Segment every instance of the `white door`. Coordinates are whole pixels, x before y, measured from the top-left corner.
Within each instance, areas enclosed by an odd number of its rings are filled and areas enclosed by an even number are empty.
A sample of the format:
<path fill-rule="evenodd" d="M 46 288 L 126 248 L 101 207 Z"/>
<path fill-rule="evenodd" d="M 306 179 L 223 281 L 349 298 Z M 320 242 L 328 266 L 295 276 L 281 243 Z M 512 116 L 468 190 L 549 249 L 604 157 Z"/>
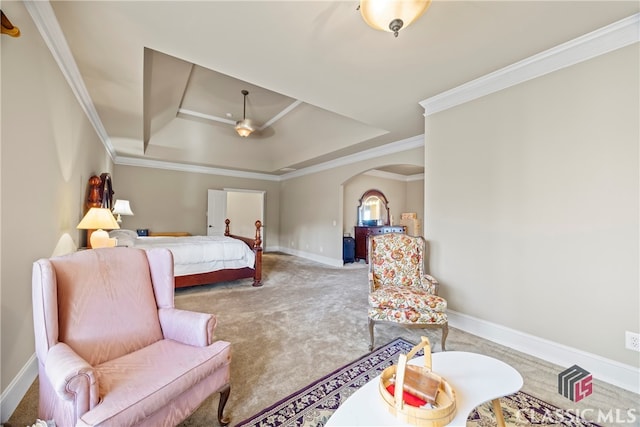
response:
<path fill-rule="evenodd" d="M 207 236 L 220 236 L 224 235 L 225 227 L 225 221 L 227 213 L 227 192 L 220 190 L 214 190 L 208 189 L 207 234 Z"/>

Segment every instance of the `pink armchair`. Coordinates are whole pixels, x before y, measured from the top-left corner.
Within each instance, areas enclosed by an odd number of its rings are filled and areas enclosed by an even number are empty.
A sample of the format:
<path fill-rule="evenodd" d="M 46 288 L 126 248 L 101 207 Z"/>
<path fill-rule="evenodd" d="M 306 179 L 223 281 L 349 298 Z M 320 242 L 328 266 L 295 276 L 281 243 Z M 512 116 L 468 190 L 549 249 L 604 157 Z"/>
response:
<path fill-rule="evenodd" d="M 214 339 L 216 320 L 214 315 L 175 309 L 174 304 L 174 282 L 172 253 L 165 249 L 146 250 L 120 247 L 81 251 L 69 255 L 36 261 L 33 266 L 32 292 L 36 350 L 39 366 L 39 419 L 54 419 L 57 426 L 175 426 L 188 417 L 213 393 L 221 392 L 218 408 L 218 418 L 221 425 L 229 424 L 223 413 L 230 391 L 230 343 Z"/>

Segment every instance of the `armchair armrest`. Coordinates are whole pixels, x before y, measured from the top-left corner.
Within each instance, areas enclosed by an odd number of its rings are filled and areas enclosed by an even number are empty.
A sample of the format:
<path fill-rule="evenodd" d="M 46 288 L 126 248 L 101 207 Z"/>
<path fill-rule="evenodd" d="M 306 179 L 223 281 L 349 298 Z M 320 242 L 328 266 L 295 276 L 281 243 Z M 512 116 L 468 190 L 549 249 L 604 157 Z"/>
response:
<path fill-rule="evenodd" d="M 432 294 L 437 296 L 439 291 L 439 283 L 433 276 L 426 274 L 422 277 L 422 285 L 424 289 L 425 289 Z"/>
<path fill-rule="evenodd" d="M 71 401 L 76 413 L 78 417 L 93 408 L 99 401 L 99 391 L 97 379 L 93 368 L 71 348 L 67 345 L 63 343 L 58 343 L 49 349 L 45 363 L 45 371 L 47 376 L 55 391 L 62 399 Z"/>
<path fill-rule="evenodd" d="M 214 342 L 214 332 L 217 322 L 216 316 L 210 314 L 184 310 L 173 308 L 159 308 L 159 315 L 160 323 L 165 338 L 174 340 L 188 345 L 204 347 L 209 345 Z"/>
<path fill-rule="evenodd" d="M 375 282 L 374 277 L 372 272 L 369 272 L 368 275 L 369 291 L 370 293 L 375 291 L 377 288 L 377 286 Z"/>

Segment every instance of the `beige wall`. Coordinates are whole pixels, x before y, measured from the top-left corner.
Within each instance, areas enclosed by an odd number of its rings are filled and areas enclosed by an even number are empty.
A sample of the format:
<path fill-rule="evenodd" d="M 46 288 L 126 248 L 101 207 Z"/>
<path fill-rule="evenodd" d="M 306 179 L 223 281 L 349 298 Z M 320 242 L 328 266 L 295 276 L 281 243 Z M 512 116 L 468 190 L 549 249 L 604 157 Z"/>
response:
<path fill-rule="evenodd" d="M 407 182 L 406 187 L 406 199 L 405 210 L 402 212 L 411 212 L 416 213 L 419 220 L 424 224 L 424 179 L 420 179 Z M 396 218 L 401 219 L 398 215 Z"/>
<path fill-rule="evenodd" d="M 625 349 L 625 331 L 638 332 L 639 322 L 639 119 L 639 56 L 636 44 L 439 113 L 426 118 L 425 173 L 425 235 L 431 244 L 431 267 L 452 310 L 636 367 L 639 363 L 638 353 Z"/>
<path fill-rule="evenodd" d="M 207 189 L 221 190 L 225 188 L 265 191 L 265 240 L 268 245 L 277 245 L 279 229 L 280 195 L 279 182 L 214 175 L 131 166 L 115 165 L 113 175 L 114 197 L 129 200 L 135 215 L 124 217 L 120 227 L 130 229 L 146 228 L 152 231 L 185 231 L 195 235 L 207 235 Z M 233 234 L 233 218 L 231 218 L 231 230 Z"/>
<path fill-rule="evenodd" d="M 307 256 L 322 258 L 340 265 L 342 261 L 342 243 L 343 231 L 351 230 L 356 220 L 341 217 L 351 208 L 345 206 L 345 186 L 349 187 L 350 180 L 366 171 L 379 167 L 396 164 L 405 164 L 422 166 L 424 156 L 422 147 L 385 156 L 382 158 L 372 159 L 300 177 L 285 180 L 281 184 L 280 243 L 283 250 Z M 403 190 L 398 190 L 398 198 L 389 196 L 392 206 L 404 206 L 404 199 Z M 355 205 L 362 194 L 363 190 L 356 197 Z M 369 187 L 368 183 L 360 188 Z M 355 207 L 353 207 L 353 215 L 355 215 Z M 405 187 L 402 182 L 400 188 Z"/>
<path fill-rule="evenodd" d="M 21 38 L 2 36 L 1 153 L 1 253 L 1 381 L 3 394 L 11 382 L 34 354 L 34 345 L 31 294 L 31 263 L 40 258 L 74 251 L 79 243 L 80 233 L 75 227 L 81 220 L 87 180 L 91 175 L 111 171 L 111 161 L 21 2 L 3 2 L 2 9 L 21 30 Z"/>

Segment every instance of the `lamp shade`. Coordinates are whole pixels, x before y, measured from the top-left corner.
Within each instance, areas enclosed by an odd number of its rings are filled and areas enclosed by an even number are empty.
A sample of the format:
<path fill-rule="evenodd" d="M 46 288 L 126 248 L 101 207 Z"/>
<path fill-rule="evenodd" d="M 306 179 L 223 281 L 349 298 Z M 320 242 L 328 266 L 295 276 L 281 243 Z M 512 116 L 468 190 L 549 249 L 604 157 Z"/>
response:
<path fill-rule="evenodd" d="M 134 214 L 131 209 L 129 200 L 117 199 L 112 210 L 114 215 L 117 215 L 116 220 L 118 223 L 122 222 L 121 215 L 129 215 L 133 216 Z"/>
<path fill-rule="evenodd" d="M 120 228 L 111 211 L 106 208 L 90 208 L 81 221 L 77 226 L 77 229 L 118 229 Z"/>
<path fill-rule="evenodd" d="M 368 25 L 375 29 L 392 32 L 397 36 L 400 29 L 407 27 L 423 14 L 431 4 L 431 0 L 360 0 L 360 11 L 363 18 Z"/>
<path fill-rule="evenodd" d="M 77 229 L 95 230 L 90 234 L 90 244 L 92 248 L 115 246 L 115 239 L 110 239 L 108 233 L 102 229 L 119 229 L 119 226 L 111 211 L 107 208 L 90 208 L 81 221 L 77 226 Z"/>

